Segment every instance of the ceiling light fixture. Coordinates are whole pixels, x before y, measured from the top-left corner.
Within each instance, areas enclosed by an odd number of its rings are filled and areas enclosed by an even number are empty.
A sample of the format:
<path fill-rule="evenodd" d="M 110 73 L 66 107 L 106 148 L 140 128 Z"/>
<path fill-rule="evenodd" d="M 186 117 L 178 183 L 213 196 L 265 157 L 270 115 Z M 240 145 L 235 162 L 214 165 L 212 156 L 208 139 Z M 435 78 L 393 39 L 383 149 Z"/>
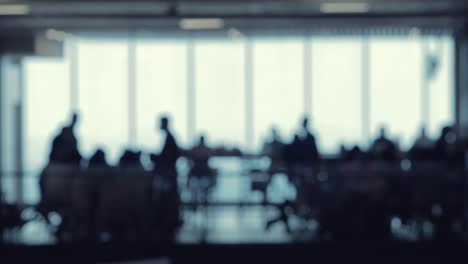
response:
<path fill-rule="evenodd" d="M 7 4 L 3 5 L 0 5 L 0 15 L 26 15 L 30 13 L 30 8 L 28 5 L 14 4 Z"/>
<path fill-rule="evenodd" d="M 370 6 L 369 8 L 369 4 L 360 2 L 355 2 L 357 3 L 322 3 L 320 6 L 320 11 L 323 13 L 364 13 L 369 12 Z"/>
<path fill-rule="evenodd" d="M 187 30 L 195 30 L 214 29 L 220 29 L 224 27 L 224 20 L 219 18 L 208 18 L 198 19 L 200 18 L 195 19 L 191 18 L 193 19 L 181 19 L 179 23 L 179 27 L 182 29 Z"/>

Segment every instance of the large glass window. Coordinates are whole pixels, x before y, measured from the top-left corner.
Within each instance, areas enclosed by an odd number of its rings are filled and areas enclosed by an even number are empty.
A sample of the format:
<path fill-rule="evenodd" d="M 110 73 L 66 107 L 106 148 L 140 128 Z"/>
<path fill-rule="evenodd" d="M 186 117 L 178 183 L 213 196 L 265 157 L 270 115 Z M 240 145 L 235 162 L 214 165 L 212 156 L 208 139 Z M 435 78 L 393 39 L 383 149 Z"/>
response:
<path fill-rule="evenodd" d="M 312 50 L 311 54 L 312 58 L 307 58 L 312 60 L 311 76 L 312 82 L 312 117 L 311 124 L 317 133 L 321 151 L 329 153 L 336 153 L 339 149 L 340 144 L 344 144 L 348 146 L 364 143 L 362 127 L 362 72 L 361 57 L 362 43 L 360 38 L 322 38 L 312 38 Z"/>
<path fill-rule="evenodd" d="M 137 41 L 136 58 L 136 91 L 137 145 L 144 150 L 153 152 L 157 151 L 162 145 L 163 138 L 158 128 L 159 123 L 158 120 L 161 115 L 166 114 L 170 116 L 171 120 L 171 126 L 177 140 L 180 145 L 186 145 L 188 141 L 187 128 L 187 40 L 153 39 L 142 39 Z"/>
<path fill-rule="evenodd" d="M 370 76 L 371 84 L 370 99 L 371 105 L 370 109 L 371 113 L 371 133 L 374 139 L 378 135 L 380 127 L 385 127 L 389 136 L 392 140 L 396 140 L 403 149 L 408 149 L 417 135 L 422 124 L 421 101 L 421 86 L 423 63 L 420 38 L 384 37 L 371 38 L 370 53 Z"/>
<path fill-rule="evenodd" d="M 78 88 L 79 94 L 78 98 L 80 118 L 78 126 L 80 147 L 83 154 L 89 157 L 96 149 L 100 147 L 104 149 L 107 155 L 108 161 L 115 164 L 124 148 L 126 148 L 128 143 L 128 43 L 127 39 L 101 39 L 81 38 L 78 42 Z"/>
<path fill-rule="evenodd" d="M 205 40 L 197 41 L 195 45 L 195 87 L 196 99 L 195 103 L 196 109 L 196 132 L 205 132 L 209 137 L 209 141 L 216 145 L 227 145 L 241 147 L 245 146 L 245 108 L 244 63 L 244 46 L 242 42 L 238 41 L 218 40 L 207 39 Z"/>
<path fill-rule="evenodd" d="M 180 146 L 191 145 L 197 133 L 206 133 L 210 144 L 246 147 L 246 136 L 253 132 L 255 150 L 268 137 L 270 127 L 277 126 L 284 141 L 290 141 L 304 113 L 304 65 L 311 65 L 308 79 L 311 93 L 310 106 L 311 127 L 317 135 L 320 151 L 330 153 L 336 152 L 340 144 L 350 145 L 359 144 L 363 145 L 376 136 L 381 126 L 386 126 L 391 138 L 398 141 L 404 149 L 410 147 L 422 124 L 422 82 L 424 74 L 423 41 L 429 42 L 429 50 L 439 58 L 435 74 L 429 83 L 428 132 L 431 137 L 437 136 L 442 126 L 453 122 L 453 40 L 449 37 L 369 37 L 369 101 L 370 130 L 372 138 L 364 138 L 363 116 L 362 41 L 361 37 L 312 37 L 307 44 L 304 37 L 270 38 L 253 37 L 248 47 L 246 39 L 232 40 L 199 36 L 183 37 L 149 37 L 136 39 L 135 69 L 135 84 L 129 87 L 129 42 L 127 38 L 92 38 L 88 36 L 78 36 L 77 43 L 78 106 L 81 115 L 78 130 L 81 151 L 88 157 L 99 147 L 104 147 L 110 161 L 115 163 L 120 153 L 129 143 L 129 131 L 136 131 L 132 142 L 145 151 L 158 151 L 162 140 L 157 121 L 159 115 L 168 114 L 172 120 L 172 128 Z M 28 58 L 24 61 L 25 91 L 25 170 L 37 170 L 46 163 L 51 139 L 70 116 L 69 58 L 67 54 L 64 58 Z M 250 70 L 253 113 L 247 113 L 246 70 Z M 246 122 L 247 114 L 252 114 L 253 131 L 247 131 Z M 195 134 L 189 135 L 188 120 L 193 115 Z M 189 40 L 193 43 L 193 61 L 188 61 Z M 135 128 L 129 121 L 129 113 L 135 114 Z M 193 88 L 194 98 L 188 98 L 188 87 Z M 194 113 L 187 111 L 191 101 L 194 105 Z M 309 45 L 310 53 L 304 53 L 305 45 Z M 188 83 L 187 76 L 192 76 L 194 83 Z M 252 55 L 245 62 L 246 54 Z"/>
<path fill-rule="evenodd" d="M 452 125 L 454 121 L 454 103 L 455 105 L 453 84 L 454 72 L 453 62 L 454 58 L 454 45 L 453 40 L 449 37 L 439 37 L 435 38 L 427 38 L 429 52 L 439 59 L 432 79 L 430 79 L 429 86 L 429 113 L 428 134 L 432 137 L 438 137 L 443 126 Z"/>
<path fill-rule="evenodd" d="M 37 171 L 43 168 L 46 164 L 48 160 L 51 144 L 54 137 L 69 120 L 70 110 L 69 66 L 67 57 L 62 58 L 26 58 L 24 61 L 25 86 L 24 93 L 25 149 L 25 165 L 26 171 Z"/>
<path fill-rule="evenodd" d="M 271 127 L 276 126 L 279 130 L 284 140 L 290 141 L 299 124 L 299 120 L 303 117 L 304 113 L 303 100 L 303 44 L 302 39 L 253 39 L 253 90 L 254 98 L 253 102 L 254 110 L 254 126 L 255 146 L 260 147 L 267 136 Z"/>

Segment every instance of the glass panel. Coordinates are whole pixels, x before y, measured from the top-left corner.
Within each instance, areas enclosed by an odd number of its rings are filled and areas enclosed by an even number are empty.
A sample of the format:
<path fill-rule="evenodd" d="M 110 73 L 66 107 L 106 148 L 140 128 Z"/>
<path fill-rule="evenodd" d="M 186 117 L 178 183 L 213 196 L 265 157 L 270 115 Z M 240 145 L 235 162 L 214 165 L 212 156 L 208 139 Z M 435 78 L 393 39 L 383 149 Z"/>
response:
<path fill-rule="evenodd" d="M 317 137 L 321 152 L 329 153 L 337 153 L 341 143 L 349 146 L 364 143 L 362 128 L 362 104 L 361 99 L 362 95 L 361 76 L 362 76 L 361 53 L 362 48 L 361 39 L 351 38 L 314 38 L 312 41 L 312 89 L 312 117 L 311 124 L 317 132 Z"/>
<path fill-rule="evenodd" d="M 40 198 L 40 193 L 38 187 L 38 177 L 41 171 L 47 164 L 53 138 L 58 134 L 63 126 L 69 122 L 70 116 L 69 61 L 66 55 L 62 58 L 28 57 L 23 60 L 24 74 L 24 117 L 23 121 L 24 127 L 24 165 L 25 177 L 23 183 L 24 193 L 24 201 L 29 204 L 38 202 Z"/>
<path fill-rule="evenodd" d="M 417 38 L 408 38 L 380 37 L 371 39 L 370 47 L 371 63 L 370 61 L 371 75 L 371 132 L 374 138 L 378 136 L 380 127 L 385 126 L 387 129 L 387 133 L 391 140 L 397 141 L 403 149 L 408 149 L 411 145 L 418 133 L 422 123 L 421 116 L 421 99 L 422 61 L 421 41 Z"/>
<path fill-rule="evenodd" d="M 291 141 L 293 134 L 297 129 L 300 121 L 304 113 L 303 101 L 303 44 L 302 39 L 256 39 L 253 43 L 253 68 L 254 110 L 254 125 L 255 147 L 260 148 L 262 143 L 269 134 L 269 130 L 272 126 L 276 126 L 279 130 L 284 140 Z"/>
<path fill-rule="evenodd" d="M 208 142 L 217 145 L 227 145 L 235 147 L 245 147 L 245 99 L 244 76 L 244 50 L 242 42 L 234 42 L 206 40 L 196 41 L 195 48 L 195 70 L 196 74 L 195 78 L 196 82 L 195 86 L 196 92 L 196 128 L 197 133 L 206 132 L 208 137 Z"/>
<path fill-rule="evenodd" d="M 137 143 L 138 147 L 151 152 L 158 151 L 162 146 L 163 137 L 158 128 L 158 120 L 161 114 L 169 114 L 171 118 L 171 126 L 178 144 L 183 146 L 188 143 L 187 132 L 187 72 L 186 68 L 187 48 L 186 41 L 174 40 L 138 40 L 137 45 L 136 57 L 137 65 L 137 92 L 136 90 L 137 106 Z"/>
<path fill-rule="evenodd" d="M 59 131 L 70 120 L 70 110 L 69 68 L 67 56 L 63 59 L 37 58 L 27 58 L 24 60 L 25 88 L 25 105 L 24 109 L 25 113 L 24 119 L 25 123 L 25 167 L 26 171 L 36 171 L 42 169 L 46 164 L 48 160 L 52 140 Z"/>
<path fill-rule="evenodd" d="M 430 38 L 429 41 L 431 53 L 439 57 L 439 63 L 433 78 L 430 83 L 429 92 L 430 103 L 429 104 L 429 116 L 428 135 L 435 138 L 439 136 L 442 127 L 453 124 L 454 120 L 454 106 L 455 102 L 454 97 L 453 81 L 454 73 L 454 46 L 453 39 L 449 37 L 443 37 L 439 38 Z"/>
<path fill-rule="evenodd" d="M 79 138 L 82 154 L 89 158 L 99 146 L 105 150 L 109 162 L 115 164 L 128 142 L 128 64 L 128 44 L 126 40 L 112 39 L 92 39 L 82 38 L 78 43 L 79 102 L 80 118 L 78 125 Z"/>

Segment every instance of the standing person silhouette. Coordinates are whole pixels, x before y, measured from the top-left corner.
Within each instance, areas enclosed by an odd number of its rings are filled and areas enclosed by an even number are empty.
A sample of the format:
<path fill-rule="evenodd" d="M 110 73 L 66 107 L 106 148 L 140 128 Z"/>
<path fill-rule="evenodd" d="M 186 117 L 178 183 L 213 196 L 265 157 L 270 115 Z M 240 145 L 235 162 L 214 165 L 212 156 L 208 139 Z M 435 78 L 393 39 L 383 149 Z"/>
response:
<path fill-rule="evenodd" d="M 163 147 L 160 154 L 152 154 L 151 159 L 155 165 L 155 169 L 154 170 L 158 177 L 160 177 L 167 187 L 164 193 L 161 203 L 160 213 L 163 215 L 163 219 L 161 219 L 164 232 L 168 232 L 167 235 L 174 237 L 176 228 L 182 224 L 179 213 L 180 203 L 179 188 L 178 188 L 176 164 L 181 152 L 169 127 L 169 117 L 163 115 L 160 119 L 160 130 L 166 135 Z"/>
<path fill-rule="evenodd" d="M 166 135 L 163 147 L 159 155 L 153 154 L 151 157 L 152 161 L 155 162 L 156 167 L 156 171 L 167 174 L 165 176 L 175 179 L 177 177 L 176 168 L 176 162 L 180 155 L 180 150 L 172 133 L 169 127 L 169 118 L 166 116 L 162 116 L 160 120 L 160 130 Z"/>

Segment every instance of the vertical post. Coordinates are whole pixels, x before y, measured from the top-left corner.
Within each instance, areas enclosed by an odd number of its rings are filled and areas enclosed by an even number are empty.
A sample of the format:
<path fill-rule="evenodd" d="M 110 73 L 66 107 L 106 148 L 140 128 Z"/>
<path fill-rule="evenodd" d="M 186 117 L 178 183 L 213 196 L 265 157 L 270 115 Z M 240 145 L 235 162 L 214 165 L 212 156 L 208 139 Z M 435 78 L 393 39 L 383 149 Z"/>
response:
<path fill-rule="evenodd" d="M 370 133 L 371 127 L 370 129 L 371 111 L 370 98 L 371 94 L 370 87 L 370 78 L 371 74 L 370 63 L 370 47 L 369 36 L 365 35 L 362 40 L 361 53 L 361 77 L 362 87 L 361 96 L 362 103 L 361 101 L 362 107 L 362 134 L 365 141 L 367 145 L 370 139 Z"/>
<path fill-rule="evenodd" d="M 245 133 L 247 148 L 246 148 L 249 152 L 253 151 L 254 141 L 254 110 L 253 77 L 253 61 L 252 40 L 248 37 L 245 42 L 244 64 L 245 76 L 245 102 L 246 106 L 245 110 L 245 120 L 246 124 Z"/>
<path fill-rule="evenodd" d="M 1 202 L 4 197 L 1 197 L 3 193 L 3 182 L 5 170 L 4 163 L 4 117 L 4 104 L 5 106 L 4 99 L 4 80 L 5 76 L 3 75 L 4 67 L 3 60 L 3 56 L 0 51 L 0 202 Z"/>
<path fill-rule="evenodd" d="M 195 106 L 196 101 L 195 80 L 195 49 L 192 35 L 190 37 L 187 46 L 187 106 L 187 129 L 188 141 L 191 145 L 195 135 L 196 125 L 196 104 Z"/>
<path fill-rule="evenodd" d="M 460 136 L 463 136 L 462 122 L 461 117 L 461 106 L 462 90 L 461 86 L 463 82 L 463 76 L 464 76 L 462 68 L 463 68 L 463 57 L 464 53 L 463 44 L 463 40 L 464 40 L 462 32 L 456 32 L 456 35 L 454 39 L 455 44 L 454 69 L 454 100 L 455 122 L 457 134 Z"/>
<path fill-rule="evenodd" d="M 17 204 L 21 206 L 24 202 L 24 197 L 23 193 L 24 181 L 23 158 L 23 113 L 24 91 L 23 68 L 22 60 L 18 57 L 14 57 L 14 67 L 16 67 L 17 77 L 16 75 L 18 87 L 17 85 L 18 93 L 17 100 L 15 106 L 15 143 L 16 151 L 15 164 L 15 168 L 17 179 L 16 189 L 17 197 Z"/>
<path fill-rule="evenodd" d="M 136 121 L 137 117 L 136 104 L 136 66 L 137 68 L 136 59 L 136 42 L 134 34 L 130 34 L 128 41 L 128 87 L 128 144 L 133 147 L 135 147 L 137 142 L 137 126 Z"/>
<path fill-rule="evenodd" d="M 78 68 L 78 54 L 77 41 L 75 37 L 70 37 L 69 47 L 70 57 L 69 73 L 70 83 L 70 106 L 71 112 L 75 112 L 78 111 L 79 107 L 78 102 L 79 96 L 78 91 L 79 87 Z"/>
<path fill-rule="evenodd" d="M 312 71 L 311 50 L 311 46 L 310 37 L 307 32 L 303 42 L 303 78 L 304 84 L 303 82 L 304 94 L 304 113 L 307 117 L 308 116 L 310 115 L 312 111 L 311 106 L 312 94 L 311 87 L 311 83 L 312 77 L 311 79 Z"/>
<path fill-rule="evenodd" d="M 429 92 L 429 84 L 428 67 L 427 69 L 428 63 L 428 48 L 429 50 L 428 44 L 425 37 L 421 37 L 421 43 L 422 61 L 421 92 L 420 90 L 421 98 L 421 122 L 424 128 L 429 125 L 429 99 L 430 101 Z"/>
<path fill-rule="evenodd" d="M 455 108 L 456 124 L 458 128 L 458 134 L 463 140 L 468 138 L 468 68 L 468 23 L 456 33 L 455 44 L 455 77 Z"/>

